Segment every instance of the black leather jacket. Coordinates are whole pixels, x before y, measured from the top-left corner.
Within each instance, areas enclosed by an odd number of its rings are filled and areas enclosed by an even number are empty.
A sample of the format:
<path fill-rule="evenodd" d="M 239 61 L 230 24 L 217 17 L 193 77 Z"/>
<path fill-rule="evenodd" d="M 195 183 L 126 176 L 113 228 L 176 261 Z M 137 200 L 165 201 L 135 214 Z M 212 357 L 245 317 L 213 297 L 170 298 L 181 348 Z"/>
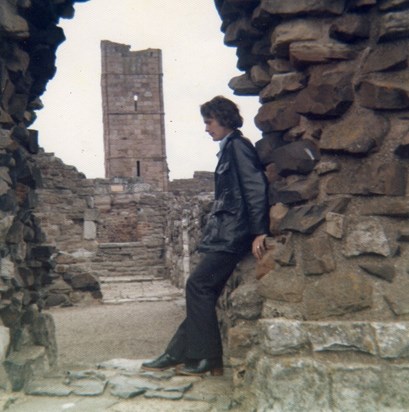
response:
<path fill-rule="evenodd" d="M 198 248 L 200 252 L 219 252 L 244 253 L 249 251 L 254 237 L 261 234 L 268 234 L 268 203 L 266 178 L 261 163 L 251 142 L 244 138 L 239 130 L 235 130 L 228 138 L 220 156 L 215 172 L 215 199 L 212 210 L 205 228 L 202 241 Z"/>

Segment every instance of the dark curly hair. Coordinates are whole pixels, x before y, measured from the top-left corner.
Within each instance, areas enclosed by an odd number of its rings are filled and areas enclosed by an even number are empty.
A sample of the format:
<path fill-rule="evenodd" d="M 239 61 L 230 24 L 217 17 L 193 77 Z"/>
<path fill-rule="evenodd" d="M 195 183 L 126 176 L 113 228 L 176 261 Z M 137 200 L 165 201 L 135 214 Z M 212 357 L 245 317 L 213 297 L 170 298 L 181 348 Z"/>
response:
<path fill-rule="evenodd" d="M 205 103 L 200 106 L 200 110 L 201 114 L 204 118 L 213 118 L 217 120 L 221 126 L 229 128 L 234 129 L 240 128 L 243 124 L 243 119 L 240 114 L 239 110 L 236 104 L 228 99 L 222 96 L 217 96 Z"/>

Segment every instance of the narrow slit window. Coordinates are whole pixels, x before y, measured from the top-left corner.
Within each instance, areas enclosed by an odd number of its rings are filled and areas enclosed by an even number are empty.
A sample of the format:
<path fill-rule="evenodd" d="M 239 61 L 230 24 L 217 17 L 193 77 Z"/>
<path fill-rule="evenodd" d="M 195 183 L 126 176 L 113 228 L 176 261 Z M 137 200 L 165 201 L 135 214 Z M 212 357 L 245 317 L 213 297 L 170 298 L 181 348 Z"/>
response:
<path fill-rule="evenodd" d="M 141 176 L 140 163 L 139 159 L 136 163 L 136 176 L 139 177 Z"/>
<path fill-rule="evenodd" d="M 134 110 L 137 111 L 138 109 L 138 94 L 134 94 L 133 98 L 134 102 Z"/>

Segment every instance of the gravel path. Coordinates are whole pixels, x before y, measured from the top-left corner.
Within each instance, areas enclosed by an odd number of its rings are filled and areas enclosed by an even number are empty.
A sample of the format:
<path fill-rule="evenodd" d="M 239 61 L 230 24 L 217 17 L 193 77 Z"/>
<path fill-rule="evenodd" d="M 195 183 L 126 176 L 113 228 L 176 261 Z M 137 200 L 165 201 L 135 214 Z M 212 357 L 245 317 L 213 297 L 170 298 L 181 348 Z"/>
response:
<path fill-rule="evenodd" d="M 109 304 L 98 304 L 82 307 L 59 308 L 48 311 L 53 315 L 56 325 L 57 342 L 59 355 L 59 366 L 64 368 L 77 366 L 82 367 L 115 358 L 144 359 L 155 357 L 162 353 L 167 343 L 184 317 L 185 311 L 183 299 L 173 301 L 141 302 L 134 302 L 115 305 Z"/>

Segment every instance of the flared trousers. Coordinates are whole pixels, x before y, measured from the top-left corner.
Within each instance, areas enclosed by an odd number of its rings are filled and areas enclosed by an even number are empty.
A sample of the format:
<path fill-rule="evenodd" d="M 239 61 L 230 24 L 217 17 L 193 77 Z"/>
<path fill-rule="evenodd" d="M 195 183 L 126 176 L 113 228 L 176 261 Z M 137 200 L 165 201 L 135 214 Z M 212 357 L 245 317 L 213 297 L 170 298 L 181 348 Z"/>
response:
<path fill-rule="evenodd" d="M 242 257 L 241 255 L 222 252 L 206 253 L 196 268 L 189 277 L 186 284 L 186 317 L 179 327 L 167 346 L 166 353 L 180 360 L 193 359 L 221 358 L 223 353 L 220 333 L 216 311 L 217 301 L 227 281 Z"/>

